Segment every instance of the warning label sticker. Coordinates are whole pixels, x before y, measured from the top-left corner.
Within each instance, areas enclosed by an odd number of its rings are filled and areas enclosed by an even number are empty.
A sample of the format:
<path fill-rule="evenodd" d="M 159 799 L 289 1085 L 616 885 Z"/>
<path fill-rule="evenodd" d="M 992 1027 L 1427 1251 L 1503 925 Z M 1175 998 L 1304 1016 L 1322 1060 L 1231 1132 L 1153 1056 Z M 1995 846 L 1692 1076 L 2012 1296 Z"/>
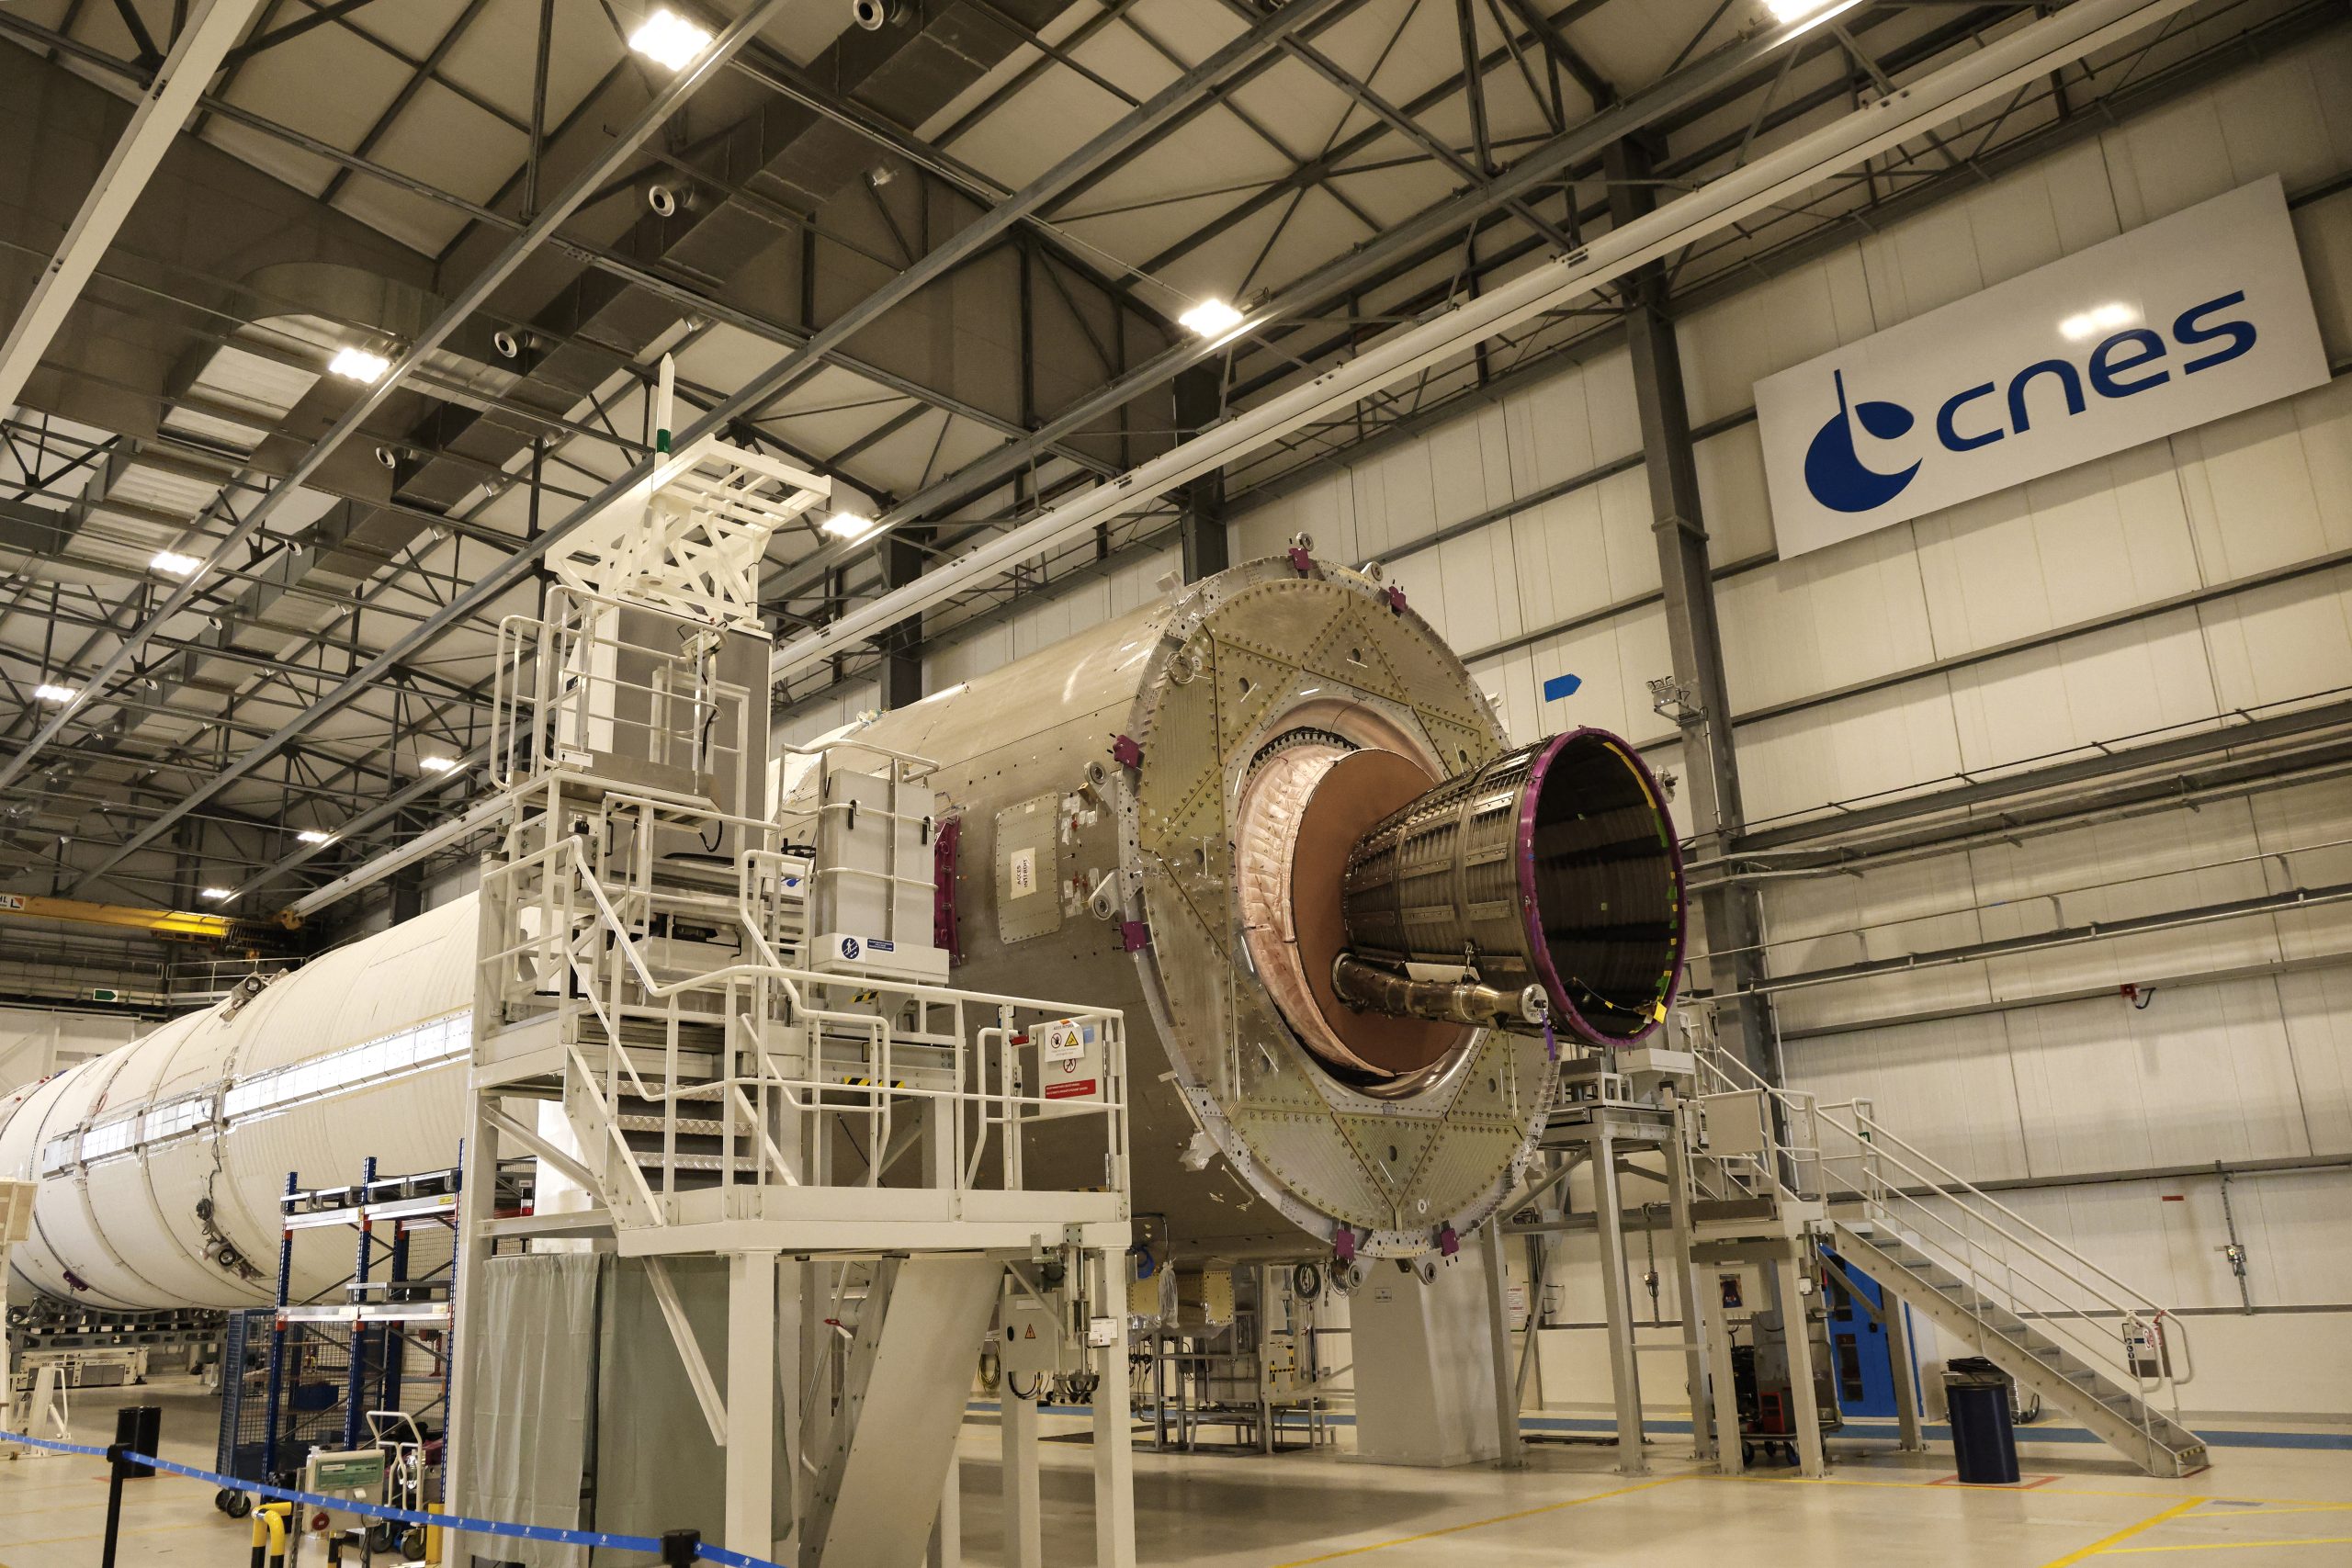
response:
<path fill-rule="evenodd" d="M 1044 1025 L 1035 1032 L 1040 1047 L 1040 1061 L 1045 1098 L 1052 1100 L 1101 1097 L 1102 1053 L 1099 1027 L 1093 1023 L 1081 1024 L 1074 1021 L 1059 1021 Z"/>

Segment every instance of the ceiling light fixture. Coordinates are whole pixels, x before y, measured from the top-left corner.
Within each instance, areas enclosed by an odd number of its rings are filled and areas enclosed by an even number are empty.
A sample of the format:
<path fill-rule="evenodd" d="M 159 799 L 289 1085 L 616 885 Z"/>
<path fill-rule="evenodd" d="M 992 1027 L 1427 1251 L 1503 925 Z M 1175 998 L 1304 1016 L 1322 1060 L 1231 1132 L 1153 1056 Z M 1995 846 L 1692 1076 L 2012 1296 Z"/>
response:
<path fill-rule="evenodd" d="M 390 367 L 390 361 L 386 356 L 356 347 L 346 346 L 338 350 L 330 362 L 329 369 L 333 374 L 365 384 L 372 384 L 381 378 Z"/>
<path fill-rule="evenodd" d="M 1223 334 L 1240 323 L 1245 318 L 1241 311 L 1221 299 L 1212 298 L 1202 301 L 1179 316 L 1179 323 L 1201 336 L 1214 338 Z"/>
<path fill-rule="evenodd" d="M 629 48 L 673 71 L 682 69 L 699 56 L 712 42 L 712 33 L 665 7 L 656 10 L 629 36 Z"/>
<path fill-rule="evenodd" d="M 420 758 L 418 764 L 423 771 L 435 773 L 450 772 L 458 766 L 456 760 L 444 756 L 424 756 Z"/>
<path fill-rule="evenodd" d="M 315 829 L 304 829 L 298 832 L 297 837 L 301 843 L 315 845 L 322 845 L 332 841 L 333 835 Z"/>
<path fill-rule="evenodd" d="M 854 541 L 872 532 L 876 526 L 876 520 L 844 512 L 837 512 L 826 518 L 820 525 L 824 532 L 844 541 Z"/>
<path fill-rule="evenodd" d="M 73 702 L 79 694 L 78 688 L 45 682 L 36 686 L 34 693 L 36 700 L 50 704 L 62 705 Z"/>
<path fill-rule="evenodd" d="M 202 889 L 200 895 L 205 899 L 214 901 L 225 901 L 232 897 L 232 890 L 217 886 L 209 886 Z"/>
<path fill-rule="evenodd" d="M 151 559 L 151 569 L 170 575 L 185 578 L 192 575 L 204 564 L 200 558 L 166 549 L 158 551 Z"/>

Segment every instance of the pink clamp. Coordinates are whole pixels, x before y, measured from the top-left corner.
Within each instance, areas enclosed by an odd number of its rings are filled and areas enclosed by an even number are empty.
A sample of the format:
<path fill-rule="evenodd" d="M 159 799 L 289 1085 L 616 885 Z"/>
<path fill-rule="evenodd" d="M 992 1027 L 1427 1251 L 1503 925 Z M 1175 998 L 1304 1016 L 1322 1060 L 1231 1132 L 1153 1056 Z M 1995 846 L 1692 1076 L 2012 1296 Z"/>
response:
<path fill-rule="evenodd" d="M 1129 953 L 1142 951 L 1149 946 L 1149 931 L 1146 922 L 1137 920 L 1122 921 L 1120 928 L 1123 950 Z"/>
<path fill-rule="evenodd" d="M 1113 759 L 1125 767 L 1139 770 L 1143 756 L 1143 749 L 1141 744 L 1124 733 L 1115 738 L 1111 750 Z"/>
<path fill-rule="evenodd" d="M 1304 547 L 1293 547 L 1287 552 L 1287 557 L 1295 570 L 1302 576 L 1311 576 L 1316 574 L 1317 569 L 1310 552 Z"/>
<path fill-rule="evenodd" d="M 1439 1247 L 1442 1257 L 1450 1260 L 1460 1251 L 1459 1236 L 1453 1226 L 1448 1224 L 1441 1228 L 1438 1238 Z"/>

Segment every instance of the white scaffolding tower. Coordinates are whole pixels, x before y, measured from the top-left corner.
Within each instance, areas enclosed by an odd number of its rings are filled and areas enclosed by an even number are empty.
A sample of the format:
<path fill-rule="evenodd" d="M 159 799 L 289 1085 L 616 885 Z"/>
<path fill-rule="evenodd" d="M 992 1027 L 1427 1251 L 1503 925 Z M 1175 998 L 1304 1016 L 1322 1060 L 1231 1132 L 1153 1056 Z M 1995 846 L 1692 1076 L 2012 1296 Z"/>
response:
<path fill-rule="evenodd" d="M 792 810 L 771 807 L 765 636 L 754 618 L 758 570 L 771 533 L 823 499 L 824 481 L 763 456 L 708 440 L 670 459 L 642 491 L 575 535 L 542 615 L 502 626 L 494 743 L 504 833 L 484 866 L 453 1409 L 464 1412 L 498 1325 L 487 1320 L 487 1273 L 525 1247 L 594 1248 L 642 1271 L 669 1337 L 675 1400 L 695 1409 L 724 1457 L 724 1547 L 843 1568 L 957 1562 L 956 1441 L 985 1337 L 1000 1318 L 1047 1341 L 1056 1364 L 1093 1382 L 1098 1562 L 1133 1563 L 1125 1301 L 1129 1213 L 1125 1018 L 1116 1010 L 956 989 L 931 942 L 938 814 L 926 761 L 847 741 L 786 751 L 808 777 Z M 1035 1412 L 1008 1407 L 1004 1427 L 1011 1562 L 1038 1561 Z M 726 1258 L 724 1367 L 696 1337 L 688 1258 Z M 1023 1154 L 1050 1139 L 1064 1170 L 1074 1145 L 1092 1148 L 1084 1188 L 1032 1185 Z M 1084 1055 L 1091 1091 L 1044 1095 L 1041 1055 Z M 529 1213 L 499 1212 L 501 1174 L 529 1171 Z M 462 1486 L 469 1434 L 458 1417 L 452 1483 Z"/>

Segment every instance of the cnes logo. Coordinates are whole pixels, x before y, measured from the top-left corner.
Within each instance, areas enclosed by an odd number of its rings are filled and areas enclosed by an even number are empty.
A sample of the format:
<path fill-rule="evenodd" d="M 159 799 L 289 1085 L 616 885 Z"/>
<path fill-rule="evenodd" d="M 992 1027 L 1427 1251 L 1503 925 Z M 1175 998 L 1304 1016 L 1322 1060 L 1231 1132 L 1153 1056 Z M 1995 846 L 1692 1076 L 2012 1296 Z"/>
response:
<path fill-rule="evenodd" d="M 1815 434 L 1805 451 L 1802 471 L 1806 489 L 1819 504 L 1843 513 L 1864 513 L 1886 505 L 1908 488 L 1929 457 L 1968 454 L 2007 439 L 2032 436 L 2037 412 L 2047 426 L 2085 412 L 2091 394 L 2104 400 L 2130 398 L 2240 357 L 2258 341 L 2256 326 L 2236 310 L 2247 298 L 2241 288 L 2190 307 L 2173 318 L 2168 338 L 2143 325 L 2130 325 L 2101 339 L 2080 365 L 2066 356 L 2038 359 L 2002 380 L 1984 380 L 1953 392 L 1935 410 L 1934 445 L 1905 465 L 1900 459 L 1924 443 L 1905 441 L 1918 421 L 1912 410 L 1894 401 L 1850 399 L 1841 370 L 1831 371 L 1837 411 Z M 2104 327 L 2139 319 L 2127 306 L 2103 306 L 2061 323 L 2065 336 L 2086 339 Z M 1858 442 L 1857 433 L 1894 449 L 1880 455 Z M 1888 466 L 1877 468 L 1864 457 L 1865 449 Z"/>

